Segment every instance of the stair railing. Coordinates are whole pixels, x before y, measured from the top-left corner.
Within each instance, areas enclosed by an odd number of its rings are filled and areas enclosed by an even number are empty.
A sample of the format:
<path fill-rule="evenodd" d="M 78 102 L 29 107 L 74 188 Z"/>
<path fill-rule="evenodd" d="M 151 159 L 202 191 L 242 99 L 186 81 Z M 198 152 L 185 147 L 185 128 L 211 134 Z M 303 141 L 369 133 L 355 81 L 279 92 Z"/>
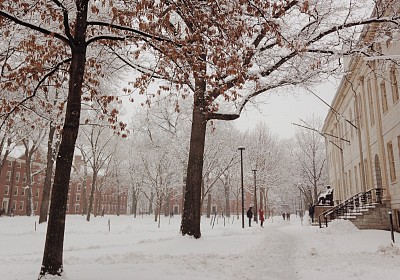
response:
<path fill-rule="evenodd" d="M 354 213 L 360 213 L 362 209 L 366 209 L 367 207 L 376 203 L 382 204 L 383 190 L 382 188 L 372 188 L 365 192 L 361 192 L 349 198 L 330 209 L 322 213 L 318 216 L 318 220 L 320 228 L 322 228 L 322 220 L 324 220 L 325 226 L 328 227 L 328 222 L 341 217 L 345 217 Z"/>

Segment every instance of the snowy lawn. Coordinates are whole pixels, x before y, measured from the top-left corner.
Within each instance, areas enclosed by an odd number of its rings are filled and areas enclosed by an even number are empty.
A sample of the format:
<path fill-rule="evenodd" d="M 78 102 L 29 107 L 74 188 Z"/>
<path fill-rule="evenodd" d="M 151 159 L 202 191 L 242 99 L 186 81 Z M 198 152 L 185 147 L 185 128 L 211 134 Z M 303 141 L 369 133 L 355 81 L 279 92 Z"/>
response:
<path fill-rule="evenodd" d="M 351 223 L 344 221 L 335 221 L 327 228 L 313 227 L 301 222 L 292 215 L 292 221 L 284 221 L 279 217 L 267 220 L 263 228 L 256 224 L 249 228 L 241 229 L 241 220 L 225 219 L 225 227 L 222 218 L 217 219 L 213 229 L 210 223 L 210 219 L 202 218 L 202 238 L 197 240 L 179 235 L 180 217 L 166 218 L 161 216 L 161 227 L 158 228 L 153 216 L 139 217 L 135 219 L 131 216 L 110 216 L 93 218 L 88 224 L 83 216 L 67 216 L 64 250 L 64 279 L 73 280 L 127 280 L 138 279 L 143 280 L 170 279 L 176 280 L 199 279 L 252 279 L 285 280 L 300 279 L 304 280 L 361 279 L 400 279 L 400 246 L 396 243 L 392 245 L 390 232 L 386 231 L 369 230 L 359 231 Z M 0 279 L 15 280 L 31 280 L 37 278 L 40 268 L 45 239 L 46 225 L 38 225 L 35 232 L 35 222 L 39 217 L 2 217 L 0 221 Z M 395 241 L 400 243 L 400 234 L 395 232 Z M 111 226 L 109 231 L 108 220 Z"/>

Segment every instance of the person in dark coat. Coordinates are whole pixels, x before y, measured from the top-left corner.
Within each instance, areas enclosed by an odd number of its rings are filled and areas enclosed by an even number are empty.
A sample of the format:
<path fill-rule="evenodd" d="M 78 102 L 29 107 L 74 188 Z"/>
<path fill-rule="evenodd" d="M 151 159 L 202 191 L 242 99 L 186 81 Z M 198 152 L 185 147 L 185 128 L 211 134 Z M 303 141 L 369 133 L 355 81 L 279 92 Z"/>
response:
<path fill-rule="evenodd" d="M 282 213 L 283 220 L 285 220 L 286 216 L 285 212 Z"/>
<path fill-rule="evenodd" d="M 286 214 L 286 220 L 290 220 L 290 213 L 288 211 Z"/>
<path fill-rule="evenodd" d="M 252 207 L 249 207 L 248 211 L 247 212 L 247 216 L 249 219 L 249 227 L 251 227 L 251 222 L 253 215 Z"/>
<path fill-rule="evenodd" d="M 264 220 L 265 220 L 264 216 L 264 212 L 263 209 L 260 209 L 259 212 L 259 216 L 261 227 L 263 227 Z"/>
<path fill-rule="evenodd" d="M 309 215 L 311 219 L 312 222 L 314 222 L 314 218 L 315 206 L 310 203 L 309 206 Z"/>

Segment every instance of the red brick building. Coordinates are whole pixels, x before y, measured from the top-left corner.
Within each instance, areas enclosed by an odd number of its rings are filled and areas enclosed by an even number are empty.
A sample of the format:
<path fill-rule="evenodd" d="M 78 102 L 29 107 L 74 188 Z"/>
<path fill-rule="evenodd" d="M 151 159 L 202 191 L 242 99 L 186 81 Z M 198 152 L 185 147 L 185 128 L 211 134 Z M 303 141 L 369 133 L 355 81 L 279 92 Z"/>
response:
<path fill-rule="evenodd" d="M 27 197 L 26 187 L 27 179 L 25 169 L 25 158 L 23 148 L 17 147 L 12 152 L 7 158 L 0 175 L 0 197 L 1 207 L 5 212 L 6 215 L 12 214 L 15 215 L 26 215 Z M 100 214 L 103 208 L 105 214 L 127 214 L 127 191 L 112 187 L 107 187 L 102 192 L 96 191 L 94 195 L 93 214 Z M 86 181 L 86 200 L 84 196 L 84 189 L 82 185 L 82 181 L 71 176 L 71 180 L 69 188 L 67 207 L 67 214 L 83 214 L 84 204 L 89 202 L 89 198 L 91 183 L 90 173 Z M 44 176 L 44 172 L 45 164 L 40 161 L 39 156 L 37 156 L 32 164 L 32 193 L 33 211 L 34 215 L 39 215 L 40 207 L 42 199 Z"/>

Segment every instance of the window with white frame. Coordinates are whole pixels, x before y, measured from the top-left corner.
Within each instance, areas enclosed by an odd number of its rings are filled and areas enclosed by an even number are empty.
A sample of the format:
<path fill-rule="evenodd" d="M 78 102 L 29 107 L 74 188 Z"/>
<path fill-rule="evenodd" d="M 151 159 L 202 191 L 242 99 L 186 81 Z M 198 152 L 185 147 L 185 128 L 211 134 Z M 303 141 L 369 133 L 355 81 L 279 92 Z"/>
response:
<path fill-rule="evenodd" d="M 11 188 L 7 185 L 5 185 L 4 190 L 4 195 L 8 195 L 9 193 L 9 188 Z"/>
<path fill-rule="evenodd" d="M 79 212 L 80 208 L 80 206 L 81 205 L 77 204 L 75 206 L 75 212 Z"/>
<path fill-rule="evenodd" d="M 20 201 L 19 206 L 19 210 L 23 210 L 24 208 L 24 201 Z"/>
<path fill-rule="evenodd" d="M 81 195 L 80 194 L 76 194 L 76 201 L 80 201 Z"/>
<path fill-rule="evenodd" d="M 6 179 L 7 181 L 11 181 L 11 171 L 7 171 L 6 175 Z"/>
<path fill-rule="evenodd" d="M 25 196 L 25 190 L 26 190 L 23 186 L 21 189 L 21 196 Z"/>
<path fill-rule="evenodd" d="M 15 175 L 16 182 L 19 182 L 20 178 L 20 172 L 16 172 L 16 177 Z"/>
<path fill-rule="evenodd" d="M 18 186 L 15 186 L 14 189 L 13 193 L 15 197 L 16 196 L 18 195 Z"/>

